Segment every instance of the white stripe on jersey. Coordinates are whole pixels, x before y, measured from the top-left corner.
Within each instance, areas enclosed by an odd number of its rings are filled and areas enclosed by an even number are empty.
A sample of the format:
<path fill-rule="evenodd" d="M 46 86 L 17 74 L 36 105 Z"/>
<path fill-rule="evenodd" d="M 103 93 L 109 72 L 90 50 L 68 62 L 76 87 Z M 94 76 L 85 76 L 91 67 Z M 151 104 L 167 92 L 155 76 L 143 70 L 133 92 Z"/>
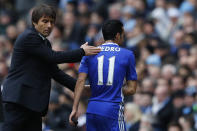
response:
<path fill-rule="evenodd" d="M 123 91 L 123 86 L 121 89 L 121 94 L 122 102 L 124 102 L 124 98 Z"/>
<path fill-rule="evenodd" d="M 120 106 L 119 113 L 118 124 L 119 122 L 119 129 L 120 131 L 124 131 L 125 130 L 124 123 L 124 108 L 123 103 L 119 103 L 121 104 L 118 106 Z"/>

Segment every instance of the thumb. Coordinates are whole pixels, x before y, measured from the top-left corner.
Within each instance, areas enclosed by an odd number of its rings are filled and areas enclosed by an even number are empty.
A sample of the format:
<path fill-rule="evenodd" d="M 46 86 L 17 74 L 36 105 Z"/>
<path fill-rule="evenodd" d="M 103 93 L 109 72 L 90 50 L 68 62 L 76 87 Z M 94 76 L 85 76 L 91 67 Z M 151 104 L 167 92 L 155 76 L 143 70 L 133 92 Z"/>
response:
<path fill-rule="evenodd" d="M 88 45 L 88 42 L 87 42 L 83 45 Z"/>

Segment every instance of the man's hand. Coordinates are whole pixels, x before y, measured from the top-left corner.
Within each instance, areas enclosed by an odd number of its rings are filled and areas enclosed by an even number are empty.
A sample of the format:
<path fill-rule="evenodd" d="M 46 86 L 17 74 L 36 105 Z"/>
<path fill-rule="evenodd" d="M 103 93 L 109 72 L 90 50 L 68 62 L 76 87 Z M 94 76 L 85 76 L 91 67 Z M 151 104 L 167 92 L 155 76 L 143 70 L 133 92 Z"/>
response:
<path fill-rule="evenodd" d="M 74 126 L 77 126 L 78 123 L 77 118 L 78 120 L 77 113 L 77 112 L 73 110 L 70 115 L 69 119 L 69 123 Z"/>
<path fill-rule="evenodd" d="M 81 48 L 83 48 L 85 52 L 86 57 L 87 56 L 91 55 L 95 55 L 99 53 L 101 50 L 100 48 L 93 46 L 89 46 L 87 41 L 85 44 L 81 45 L 80 49 Z"/>
<path fill-rule="evenodd" d="M 86 73 L 79 73 L 79 74 L 76 85 L 75 86 L 74 99 L 73 106 L 71 114 L 69 118 L 69 122 L 71 125 L 75 125 L 76 126 L 78 122 L 77 121 L 78 116 L 77 115 L 79 103 L 81 95 L 83 91 L 85 82 L 87 75 Z"/>
<path fill-rule="evenodd" d="M 124 86 L 122 90 L 124 95 L 125 96 L 134 95 L 136 93 L 137 87 L 137 81 L 135 80 L 128 80 L 125 88 Z"/>

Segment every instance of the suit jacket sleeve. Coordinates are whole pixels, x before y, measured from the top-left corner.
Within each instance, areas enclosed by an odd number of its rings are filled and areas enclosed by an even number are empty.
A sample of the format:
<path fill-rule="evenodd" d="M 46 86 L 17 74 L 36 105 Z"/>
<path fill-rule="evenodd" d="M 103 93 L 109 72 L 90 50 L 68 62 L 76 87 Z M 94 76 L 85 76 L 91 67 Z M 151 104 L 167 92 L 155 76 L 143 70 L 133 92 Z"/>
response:
<path fill-rule="evenodd" d="M 0 90 L 0 122 L 3 122 L 3 115 L 2 102 L 1 91 L 1 87 Z"/>
<path fill-rule="evenodd" d="M 46 62 L 55 64 L 68 63 L 76 62 L 80 62 L 80 61 L 85 54 L 84 50 L 81 48 L 76 50 L 70 51 L 54 51 L 48 46 L 45 43 L 46 40 L 41 40 L 43 39 L 36 34 L 29 34 L 26 38 L 24 42 L 24 50 L 27 54 L 38 57 L 39 58 L 46 61 Z"/>
<path fill-rule="evenodd" d="M 74 91 L 74 90 L 76 83 L 76 79 L 75 79 L 72 77 L 68 75 L 61 70 L 59 69 L 57 65 L 53 65 L 52 68 L 52 78 L 59 83 L 65 86 L 71 90 Z"/>

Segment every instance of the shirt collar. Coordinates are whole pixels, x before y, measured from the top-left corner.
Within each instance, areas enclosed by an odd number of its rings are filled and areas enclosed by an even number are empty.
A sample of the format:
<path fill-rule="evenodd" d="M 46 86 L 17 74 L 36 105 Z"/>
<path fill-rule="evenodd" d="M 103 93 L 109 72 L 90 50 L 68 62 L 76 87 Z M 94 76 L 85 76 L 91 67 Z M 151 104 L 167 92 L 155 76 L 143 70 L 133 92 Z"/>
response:
<path fill-rule="evenodd" d="M 40 33 L 37 34 L 44 40 L 46 40 L 46 38 Z"/>
<path fill-rule="evenodd" d="M 103 44 L 101 45 L 118 45 L 118 44 L 110 42 L 108 42 Z"/>
<path fill-rule="evenodd" d="M 36 30 L 34 26 L 32 26 L 31 29 L 35 32 L 37 32 L 40 37 L 44 40 L 46 40 L 46 37 L 45 37 L 40 33 Z"/>

